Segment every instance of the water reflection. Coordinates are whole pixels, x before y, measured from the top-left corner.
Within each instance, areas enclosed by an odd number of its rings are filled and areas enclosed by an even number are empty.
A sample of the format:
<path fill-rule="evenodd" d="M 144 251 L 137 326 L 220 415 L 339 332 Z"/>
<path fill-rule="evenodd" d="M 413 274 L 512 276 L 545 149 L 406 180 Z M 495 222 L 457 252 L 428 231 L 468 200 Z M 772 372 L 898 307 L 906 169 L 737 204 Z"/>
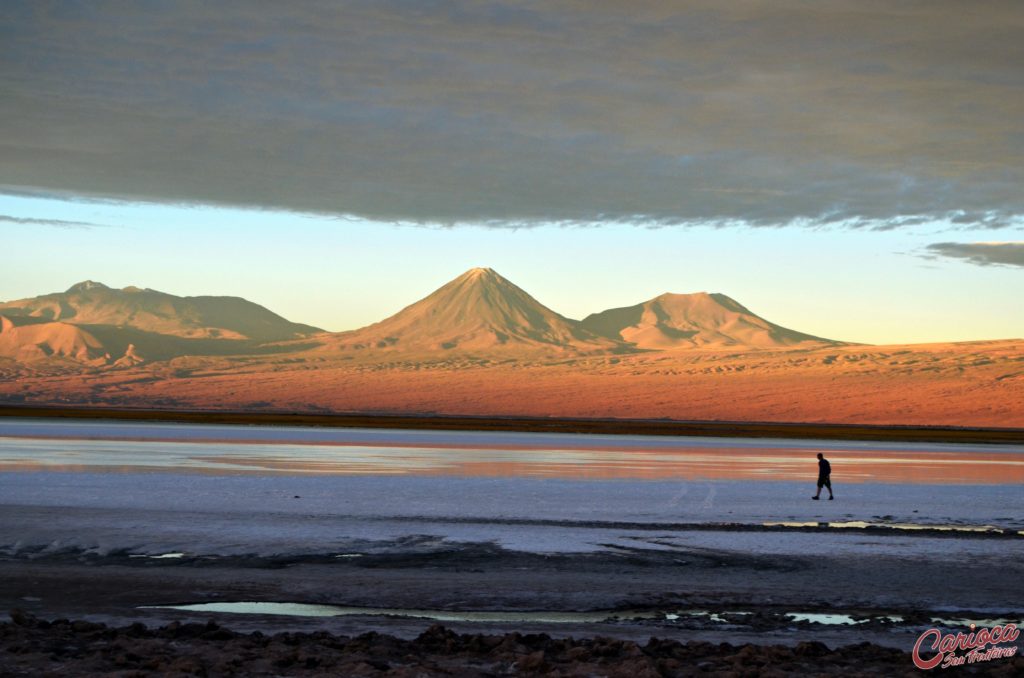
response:
<path fill-rule="evenodd" d="M 449 622 L 507 623 L 611 623 L 627 621 L 655 621 L 679 623 L 695 618 L 703 618 L 718 624 L 743 624 L 741 620 L 755 613 L 748 611 L 716 611 L 698 609 L 671 611 L 644 609 L 614 610 L 582 612 L 570 611 L 476 611 L 357 607 L 289 602 L 224 602 L 143 606 L 139 609 L 158 609 L 230 614 L 249 614 L 312 617 L 365 616 L 388 616 Z M 893 614 L 863 613 L 859 614 L 788 611 L 766 613 L 797 623 L 803 622 L 833 626 L 868 625 L 880 622 L 891 624 L 903 624 L 907 620 L 901 615 Z M 929 622 L 951 627 L 974 625 L 980 628 L 1021 622 L 1009 619 L 959 619 L 931 618 Z"/>
<path fill-rule="evenodd" d="M 852 521 L 770 521 L 761 523 L 764 527 L 807 528 L 823 528 L 852 529 L 883 528 L 891 530 L 918 531 L 925 531 L 1014 534 L 1014 530 L 1009 530 L 993 525 L 951 525 L 924 523 L 914 523 L 879 521 Z M 1017 533 L 1024 534 L 1024 530 Z"/>
<path fill-rule="evenodd" d="M 852 625 L 870 620 L 855 620 L 851 615 L 843 614 L 803 613 L 790 613 L 785 615 L 796 622 L 801 622 L 816 623 L 828 625 Z"/>
<path fill-rule="evenodd" d="M 449 622 L 559 623 L 595 623 L 634 619 L 656 619 L 665 617 L 663 612 L 649 610 L 622 611 L 572 612 L 545 611 L 537 612 L 493 611 L 455 611 L 391 608 L 352 607 L 318 604 L 246 601 L 248 602 L 220 602 L 157 606 L 142 606 L 142 609 L 168 609 L 188 611 L 242 614 L 258 614 L 311 617 L 359 616 L 393 616 Z"/>
<path fill-rule="evenodd" d="M 673 448 L 661 441 L 652 449 L 639 448 L 633 439 L 628 447 L 616 449 L 605 437 L 598 445 L 585 449 L 579 440 L 566 447 L 461 445 L 374 445 L 335 443 L 292 443 L 215 441 L 89 440 L 0 437 L 0 471 L 185 471 L 214 474 L 266 474 L 398 475 L 596 479 L 652 479 L 805 480 L 815 472 L 815 460 L 805 445 L 782 447 L 776 441 L 760 450 L 746 440 L 731 447 L 718 440 L 712 447 L 680 440 Z M 935 449 L 928 445 L 867 448 L 864 444 L 844 449 L 831 442 L 820 447 L 844 482 L 901 483 L 1024 484 L 1024 453 L 1017 448 L 994 451 Z"/>

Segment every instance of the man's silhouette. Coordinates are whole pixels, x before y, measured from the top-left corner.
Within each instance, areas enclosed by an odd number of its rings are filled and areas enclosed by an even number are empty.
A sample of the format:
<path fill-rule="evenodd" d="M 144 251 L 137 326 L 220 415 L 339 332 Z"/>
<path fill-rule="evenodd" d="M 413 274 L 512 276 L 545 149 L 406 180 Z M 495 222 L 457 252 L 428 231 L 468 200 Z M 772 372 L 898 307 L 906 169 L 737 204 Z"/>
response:
<path fill-rule="evenodd" d="M 830 480 L 831 468 L 830 463 L 824 458 L 822 453 L 817 453 L 819 472 L 817 483 L 817 493 L 811 498 L 819 501 L 822 487 L 827 487 L 829 492 L 829 501 L 834 499 Z"/>

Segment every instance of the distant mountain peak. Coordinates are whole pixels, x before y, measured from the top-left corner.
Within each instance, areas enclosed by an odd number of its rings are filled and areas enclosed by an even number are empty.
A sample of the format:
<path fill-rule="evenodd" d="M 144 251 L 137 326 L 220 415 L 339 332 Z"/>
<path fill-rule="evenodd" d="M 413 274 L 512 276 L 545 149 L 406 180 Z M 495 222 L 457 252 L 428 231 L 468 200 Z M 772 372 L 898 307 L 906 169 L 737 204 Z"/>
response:
<path fill-rule="evenodd" d="M 765 349 L 799 346 L 830 345 L 841 343 L 792 330 L 775 324 L 757 315 L 729 296 L 719 293 L 698 292 L 690 294 L 665 293 L 634 306 L 611 309 L 589 316 L 582 321 L 583 326 L 599 335 L 627 342 L 640 349 L 654 349 L 739 347 Z"/>
<path fill-rule="evenodd" d="M 70 287 L 66 292 L 67 294 L 96 290 L 107 290 L 112 289 L 102 283 L 90 280 L 86 280 L 78 283 Z"/>
<path fill-rule="evenodd" d="M 464 283 L 495 284 L 501 284 L 514 285 L 490 267 L 476 267 L 468 270 L 450 282 L 450 284 Z"/>
<path fill-rule="evenodd" d="M 465 272 L 425 297 L 383 321 L 367 327 L 337 335 L 345 347 L 356 349 L 385 349 L 423 351 L 484 351 L 495 349 L 506 351 L 552 351 L 578 353 L 621 349 L 621 343 L 597 336 L 582 328 L 579 322 L 562 316 L 543 305 L 519 287 L 490 268 L 478 267 Z"/>

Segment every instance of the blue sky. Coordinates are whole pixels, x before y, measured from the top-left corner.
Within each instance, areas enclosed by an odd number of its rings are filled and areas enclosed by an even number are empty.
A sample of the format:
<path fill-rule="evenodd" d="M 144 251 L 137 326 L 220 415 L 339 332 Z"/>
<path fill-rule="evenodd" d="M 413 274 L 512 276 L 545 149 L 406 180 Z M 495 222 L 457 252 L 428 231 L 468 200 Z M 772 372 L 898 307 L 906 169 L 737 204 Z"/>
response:
<path fill-rule="evenodd" d="M 519 229 L 476 226 L 428 227 L 276 211 L 15 196 L 0 196 L 0 215 L 16 219 L 58 220 L 92 225 L 58 226 L 0 220 L 0 233 L 9 253 L 0 269 L 0 299 L 9 300 L 59 291 L 88 278 L 117 287 L 136 285 L 182 295 L 218 294 L 243 296 L 294 320 L 336 331 L 355 328 L 383 319 L 473 266 L 491 266 L 551 308 L 573 319 L 616 306 L 631 305 L 665 292 L 723 292 L 774 322 L 816 335 L 869 343 L 901 343 L 1024 337 L 1020 267 L 980 266 L 953 259 L 921 257 L 930 242 L 964 238 L 943 223 L 877 233 L 846 228 L 760 227 L 647 227 L 621 224 L 570 227 L 545 224 Z M 989 240 L 1020 238 L 1018 228 L 984 232 Z"/>

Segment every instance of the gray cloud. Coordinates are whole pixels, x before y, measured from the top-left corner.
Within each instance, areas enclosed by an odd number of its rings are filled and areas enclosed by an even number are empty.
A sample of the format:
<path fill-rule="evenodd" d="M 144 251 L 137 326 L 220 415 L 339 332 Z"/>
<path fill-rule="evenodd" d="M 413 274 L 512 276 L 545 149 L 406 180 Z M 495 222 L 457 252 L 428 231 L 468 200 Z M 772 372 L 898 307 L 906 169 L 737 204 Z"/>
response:
<path fill-rule="evenodd" d="M 54 4 L 10 1 L 0 8 L 0 185 L 26 190 L 144 200 L 246 205 L 404 221 L 525 225 L 542 221 L 755 224 L 805 223 L 892 230 L 938 216 L 966 227 L 997 227 L 1024 213 L 1024 138 L 1018 122 L 1024 118 L 1024 6 L 1017 0 L 965 4 L 951 0 L 893 3 L 879 0 L 635 2 L 555 1 L 551 2 L 387 1 Z"/>
<path fill-rule="evenodd" d="M 19 225 L 34 225 L 68 229 L 85 229 L 99 227 L 102 225 L 89 222 L 42 218 L 34 218 L 18 217 L 0 214 L 0 223 L 7 223 Z"/>
<path fill-rule="evenodd" d="M 938 256 L 961 259 L 977 265 L 1000 265 L 1024 267 L 1024 242 L 984 243 L 965 243 L 945 242 L 931 244 L 926 249 L 931 258 Z"/>

